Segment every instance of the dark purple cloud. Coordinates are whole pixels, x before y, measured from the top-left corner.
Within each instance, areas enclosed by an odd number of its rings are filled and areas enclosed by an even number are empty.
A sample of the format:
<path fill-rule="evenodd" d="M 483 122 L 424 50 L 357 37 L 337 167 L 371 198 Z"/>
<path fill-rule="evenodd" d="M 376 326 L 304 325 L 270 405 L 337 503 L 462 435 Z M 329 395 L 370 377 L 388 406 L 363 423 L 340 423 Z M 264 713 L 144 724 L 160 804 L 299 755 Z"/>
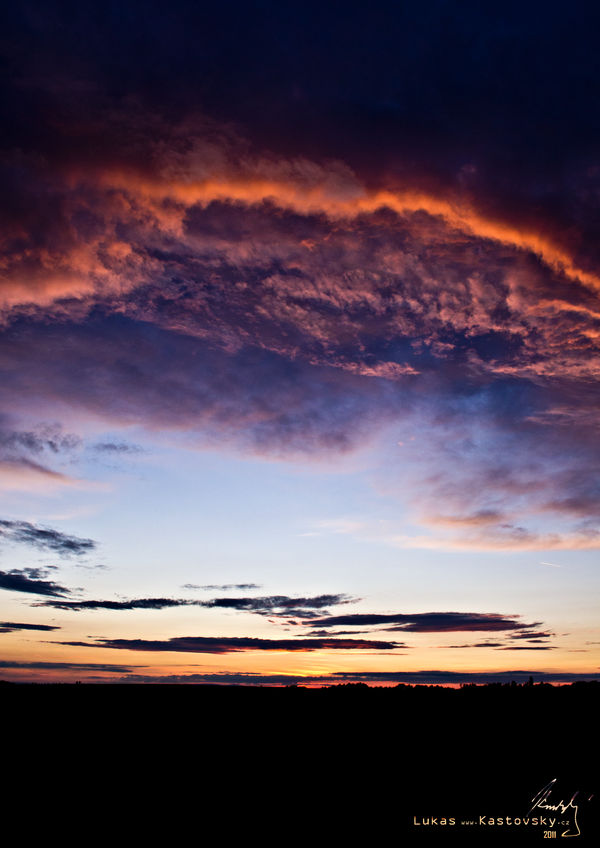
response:
<path fill-rule="evenodd" d="M 502 650 L 554 650 L 558 646 L 544 645 L 508 645 L 498 649 Z"/>
<path fill-rule="evenodd" d="M 440 646 L 446 648 L 458 649 L 479 648 L 493 648 L 497 650 L 554 650 L 558 646 L 554 646 L 545 644 L 541 646 L 537 645 L 520 645 L 508 644 L 497 642 L 479 642 L 481 643 L 462 644 L 458 645 Z M 543 640 L 531 640 L 540 642 Z"/>
<path fill-rule="evenodd" d="M 425 670 L 412 672 L 335 672 L 329 675 L 307 675 L 309 676 L 231 672 L 155 675 L 134 673 L 128 675 L 119 681 L 125 683 L 205 684 L 253 686 L 336 686 L 346 682 L 361 682 L 376 686 L 411 685 L 438 685 L 442 686 L 466 684 L 486 685 L 493 684 L 509 684 L 513 681 L 520 685 L 527 684 L 531 678 L 536 683 L 571 683 L 581 681 L 600 681 L 600 673 L 594 672 L 588 674 L 582 673 L 531 671 L 525 670 L 490 672 L 432 671 Z"/>
<path fill-rule="evenodd" d="M 138 598 L 126 600 L 72 600 L 44 601 L 34 606 L 45 606 L 63 610 L 91 610 L 98 609 L 119 610 L 150 609 L 157 610 L 185 606 L 194 606 L 208 608 L 230 609 L 257 613 L 261 615 L 311 617 L 322 614 L 324 607 L 350 603 L 356 600 L 344 594 L 324 594 L 311 597 L 293 597 L 281 595 L 258 597 L 224 597 L 208 600 L 161 598 Z"/>
<path fill-rule="evenodd" d="M 70 590 L 52 581 L 38 578 L 39 569 L 14 569 L 8 572 L 0 571 L 0 589 L 17 592 L 56 597 L 61 597 L 70 593 Z"/>
<path fill-rule="evenodd" d="M 358 613 L 320 618 L 313 622 L 314 626 L 329 627 L 342 625 L 349 626 L 365 626 L 386 625 L 385 630 L 409 632 L 450 632 L 473 631 L 506 631 L 528 629 L 540 623 L 524 623 L 514 616 L 509 617 L 493 613 L 432 612 L 428 613 L 405 614 L 399 613 L 386 614 Z"/>
<path fill-rule="evenodd" d="M 17 661 L 0 661 L 0 669 L 50 670 L 65 671 L 81 671 L 85 672 L 94 671 L 98 671 L 118 673 L 127 673 L 140 666 L 106 664 L 102 663 L 88 663 L 66 662 L 42 661 L 23 662 Z"/>
<path fill-rule="evenodd" d="M 388 387 L 368 382 L 364 386 L 356 375 L 333 373 L 325 367 L 307 368 L 274 354 L 254 349 L 232 354 L 216 349 L 199 340 L 121 318 L 113 318 L 80 326 L 71 325 L 37 327 L 22 325 L 18 333 L 7 332 L 0 347 L 0 363 L 9 374 L 0 393 L 6 397 L 23 388 L 23 371 L 28 371 L 27 385 L 35 396 L 44 397 L 50 384 L 70 403 L 102 416 L 118 414 L 125 421 L 139 424 L 141 409 L 148 420 L 163 428 L 183 427 L 195 433 L 198 441 L 207 444 L 230 441 L 247 450 L 278 453 L 340 451 L 351 449 L 358 434 L 364 431 L 389 396 L 390 413 L 395 403 Z M 34 350 L 41 342 L 40 333 L 45 337 L 44 343 L 57 354 L 41 363 Z M 86 362 L 91 377 L 82 384 L 75 361 Z M 349 416 L 353 423 L 353 433 L 348 426 Z"/>
<path fill-rule="evenodd" d="M 336 672 L 331 676 L 338 681 L 347 680 L 365 681 L 370 683 L 443 685 L 467 683 L 483 684 L 498 683 L 510 683 L 514 681 L 520 684 L 527 683 L 531 677 L 536 682 L 545 682 L 568 683 L 580 681 L 600 681 L 600 672 L 551 672 L 535 670 L 528 671 L 520 670 L 477 672 L 446 670 L 421 670 L 410 672 L 403 671 L 395 672 Z"/>
<path fill-rule="evenodd" d="M 336 594 L 326 594 L 310 597 L 293 597 L 280 595 L 260 597 L 217 598 L 204 602 L 199 602 L 199 605 L 210 608 L 219 608 L 253 612 L 263 615 L 282 617 L 313 618 L 321 615 L 325 607 L 349 604 L 359 600 L 342 593 Z"/>
<path fill-rule="evenodd" d="M 311 629 L 309 633 L 310 637 L 319 637 L 332 638 L 340 636 L 354 636 L 358 634 L 368 634 L 372 635 L 374 631 L 369 629 L 361 630 L 343 630 Z M 297 624 L 297 621 L 292 620 L 285 623 L 289 624 Z M 404 649 L 408 647 L 407 645 L 403 645 Z"/>
<path fill-rule="evenodd" d="M 245 610 L 273 610 L 295 608 L 304 608 L 318 609 L 328 606 L 349 603 L 356 600 L 344 594 L 324 594 L 319 596 L 307 597 L 294 597 L 279 595 L 260 597 L 217 598 L 202 603 L 206 606 L 213 607 L 224 607 Z"/>
<path fill-rule="evenodd" d="M 0 621 L 0 633 L 4 633 L 18 631 L 52 631 L 62 629 L 58 626 L 55 626 L 40 624 Z"/>
<path fill-rule="evenodd" d="M 202 602 L 183 599 L 157 598 L 139 598 L 121 601 L 111 600 L 85 600 L 73 601 L 69 600 L 45 601 L 34 604 L 34 606 L 51 607 L 56 609 L 77 611 L 102 609 L 107 610 L 158 610 L 190 605 L 203 606 Z"/>
<path fill-rule="evenodd" d="M 545 4 L 507 4 L 493 9 L 469 2 L 456 11 L 435 0 L 419 8 L 378 1 L 367 13 L 359 3 L 346 6 L 341 27 L 337 8 L 309 2 L 292 11 L 273 1 L 251 8 L 242 3 L 205 8 L 177 0 L 168 6 L 154 1 L 129 6 L 126 14 L 109 5 L 91 11 L 72 3 L 36 2 L 8 11 L 3 22 L 2 52 L 5 69 L 1 91 L 6 127 L 6 148 L 40 159 L 43 152 L 52 164 L 114 162 L 150 172 L 158 165 L 150 144 L 184 119 L 202 126 L 217 155 L 235 129 L 249 139 L 242 153 L 256 147 L 291 157 L 342 158 L 369 180 L 447 187 L 484 201 L 491 214 L 517 216 L 522 227 L 539 220 L 587 255 L 595 233 L 594 200 L 598 177 L 593 167 L 598 120 L 589 106 L 599 95 L 595 34 L 597 19 L 595 7 L 567 8 Z M 6 186 L 5 207 L 35 220 L 35 205 L 27 206 L 12 186 L 20 177 L 18 172 Z"/>
<path fill-rule="evenodd" d="M 115 682 L 129 683 L 160 684 L 190 684 L 248 686 L 286 686 L 312 682 L 320 679 L 309 677 L 304 678 L 296 675 L 222 672 L 223 673 L 200 673 L 184 674 L 154 675 L 133 673 Z M 328 681 L 332 678 L 322 677 L 323 681 Z"/>
<path fill-rule="evenodd" d="M 556 635 L 555 632 L 539 630 L 540 631 L 532 630 L 524 630 L 523 632 L 510 634 L 510 638 L 520 640 L 525 639 L 533 641 L 550 638 Z"/>
<path fill-rule="evenodd" d="M 123 639 L 97 639 L 91 642 L 64 642 L 56 644 L 76 646 L 130 650 L 137 651 L 201 653 L 218 654 L 252 651 L 281 651 L 288 652 L 326 650 L 392 650 L 403 646 L 396 642 L 354 639 L 267 639 L 251 637 L 173 637 L 167 640 Z"/>

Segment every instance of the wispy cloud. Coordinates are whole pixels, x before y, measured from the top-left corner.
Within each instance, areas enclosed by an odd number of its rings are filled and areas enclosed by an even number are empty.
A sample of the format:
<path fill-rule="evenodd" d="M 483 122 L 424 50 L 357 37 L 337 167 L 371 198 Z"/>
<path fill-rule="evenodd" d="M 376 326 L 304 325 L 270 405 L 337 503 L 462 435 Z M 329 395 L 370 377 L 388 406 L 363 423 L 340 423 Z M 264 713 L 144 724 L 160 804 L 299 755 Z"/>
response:
<path fill-rule="evenodd" d="M 61 597 L 70 593 L 69 589 L 54 582 L 39 578 L 40 569 L 14 569 L 10 571 L 0 571 L 0 589 L 17 592 L 56 597 Z"/>
<path fill-rule="evenodd" d="M 56 470 L 48 465 L 49 461 L 71 456 L 82 444 L 81 439 L 74 434 L 64 432 L 59 425 L 46 423 L 39 425 L 33 429 L 19 429 L 7 415 L 0 414 L 0 485 L 5 489 L 26 491 L 35 490 L 51 490 L 64 486 L 80 486 L 82 482 L 61 471 Z"/>
<path fill-rule="evenodd" d="M 29 623 L 0 621 L 0 633 L 14 632 L 19 631 L 52 631 L 62 629 L 58 626 Z"/>
<path fill-rule="evenodd" d="M 68 557 L 72 555 L 79 556 L 93 551 L 97 546 L 94 540 L 68 535 L 54 529 L 36 525 L 26 521 L 0 520 L 0 540 L 26 544 L 44 550 L 48 550 L 59 555 Z"/>
<path fill-rule="evenodd" d="M 127 600 L 66 600 L 46 601 L 34 604 L 34 606 L 43 606 L 63 610 L 70 610 L 75 611 L 104 609 L 121 611 L 130 610 L 159 610 L 167 608 L 186 606 L 205 606 L 202 602 L 192 600 L 164 598 L 138 598 Z"/>
<path fill-rule="evenodd" d="M 74 646 L 157 652 L 176 652 L 216 654 L 256 651 L 305 652 L 340 650 L 344 651 L 357 650 L 391 650 L 404 646 L 396 642 L 358 639 L 335 639 L 309 638 L 287 639 L 267 639 L 252 637 L 211 637 L 191 636 L 189 637 L 173 637 L 167 640 L 127 639 L 99 639 L 89 642 L 62 642 L 57 644 Z"/>
<path fill-rule="evenodd" d="M 503 647 L 499 648 L 499 650 L 555 650 L 557 646 L 547 645 L 525 645 L 521 644 L 519 645 L 507 645 Z"/>
<path fill-rule="evenodd" d="M 325 607 L 350 603 L 356 600 L 344 594 L 326 594 L 312 597 L 293 597 L 282 595 L 259 597 L 221 597 L 208 600 L 161 598 L 138 598 L 126 600 L 71 600 L 45 601 L 35 605 L 52 607 L 57 609 L 78 611 L 99 609 L 118 610 L 152 609 L 157 610 L 167 608 L 191 606 L 209 608 L 230 609 L 272 616 L 291 616 L 306 618 L 317 616 Z"/>
<path fill-rule="evenodd" d="M 182 585 L 182 588 L 191 590 L 216 591 L 239 590 L 249 590 L 262 588 L 260 584 L 252 583 L 240 583 L 218 584 L 213 584 L 199 585 L 197 584 L 187 583 Z"/>
<path fill-rule="evenodd" d="M 259 597 L 218 598 L 202 602 L 202 606 L 254 612 L 262 615 L 310 618 L 316 617 L 325 607 L 349 604 L 359 600 L 344 594 L 324 594 L 311 597 L 293 597 L 282 595 Z"/>
<path fill-rule="evenodd" d="M 89 663 L 42 661 L 0 661 L 0 669 L 35 670 L 66 671 L 102 672 L 123 673 L 127 673 L 140 666 L 106 664 L 102 663 Z"/>
<path fill-rule="evenodd" d="M 0 483 L 3 489 L 19 491 L 50 491 L 62 486 L 80 486 L 81 482 L 67 475 L 25 457 L 20 458 L 0 459 Z"/>
<path fill-rule="evenodd" d="M 450 632 L 473 631 L 492 631 L 496 632 L 522 630 L 536 627 L 541 622 L 527 623 L 520 621 L 518 616 L 505 616 L 494 613 L 429 612 L 416 614 L 400 613 L 381 614 L 377 613 L 358 613 L 318 618 L 311 623 L 316 627 L 351 626 L 368 626 L 385 625 L 386 630 L 409 632 Z"/>
<path fill-rule="evenodd" d="M 143 449 L 138 445 L 125 442 L 100 442 L 93 445 L 92 449 L 102 454 L 117 455 L 136 455 L 142 453 Z"/>
<path fill-rule="evenodd" d="M 82 442 L 80 437 L 71 433 L 65 433 L 58 424 L 40 424 L 35 429 L 23 430 L 12 427 L 7 416 L 0 414 L 0 454 L 5 457 L 15 457 L 22 453 L 39 456 L 43 454 L 56 455 L 71 452 L 81 446 Z"/>

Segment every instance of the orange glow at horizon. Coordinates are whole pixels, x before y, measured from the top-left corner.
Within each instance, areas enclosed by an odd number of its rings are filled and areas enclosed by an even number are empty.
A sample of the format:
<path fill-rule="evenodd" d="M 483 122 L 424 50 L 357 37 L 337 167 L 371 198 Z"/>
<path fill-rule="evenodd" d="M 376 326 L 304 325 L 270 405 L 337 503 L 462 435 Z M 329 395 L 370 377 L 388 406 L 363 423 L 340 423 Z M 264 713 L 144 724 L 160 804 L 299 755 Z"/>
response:
<path fill-rule="evenodd" d="M 74 664 L 65 668 L 2 668 L 0 677 L 9 680 L 58 682 L 90 679 L 94 682 L 107 682 L 131 679 L 134 683 L 136 676 L 160 680 L 162 676 L 213 675 L 248 675 L 247 683 L 251 684 L 254 677 L 275 675 L 289 677 L 291 682 L 298 678 L 313 686 L 352 682 L 356 674 L 360 683 L 363 675 L 373 673 L 376 678 L 363 681 L 378 686 L 395 686 L 396 680 L 377 679 L 377 673 L 416 673 L 431 669 L 441 672 L 473 674 L 505 674 L 515 668 L 514 652 L 481 648 L 476 650 L 477 655 L 449 648 L 442 653 L 437 633 L 436 644 L 415 646 L 409 651 L 388 652 L 324 650 L 292 652 L 277 650 L 207 654 L 164 651 L 160 652 L 106 648 L 61 646 L 60 643 L 24 641 L 16 634 L 7 634 L 6 640 L 10 649 L 3 654 L 4 661 Z M 552 652 L 552 660 L 531 673 L 547 675 L 569 673 L 589 674 L 592 661 L 590 654 L 583 653 L 576 658 L 566 645 Z M 340 672 L 348 677 L 328 677 Z M 125 667 L 122 671 L 101 666 Z M 405 681 L 415 685 L 419 685 L 418 681 Z M 444 682 L 438 685 L 460 685 Z"/>

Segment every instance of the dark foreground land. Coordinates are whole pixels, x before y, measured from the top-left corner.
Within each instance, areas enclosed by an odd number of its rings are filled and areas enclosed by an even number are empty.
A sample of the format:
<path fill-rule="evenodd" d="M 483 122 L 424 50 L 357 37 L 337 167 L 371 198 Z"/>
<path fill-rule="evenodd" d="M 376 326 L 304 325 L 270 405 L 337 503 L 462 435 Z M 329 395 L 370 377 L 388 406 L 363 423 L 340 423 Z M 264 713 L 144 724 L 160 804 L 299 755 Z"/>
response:
<path fill-rule="evenodd" d="M 257 837 L 262 844 L 356 842 L 369 845 L 544 844 L 547 838 L 578 844 L 596 844 L 600 833 L 599 683 L 579 683 L 568 686 L 530 685 L 368 688 L 357 684 L 324 689 L 155 685 L 66 685 L 0 684 L 5 742 L 16 745 L 16 753 L 4 757 L 4 770 L 17 801 L 25 798 L 50 830 L 59 820 L 69 833 L 85 827 L 104 843 L 118 832 L 120 842 L 183 844 L 244 843 Z M 554 781 L 544 800 L 528 815 L 537 793 Z M 207 838 L 208 825 L 216 826 L 220 839 Z"/>

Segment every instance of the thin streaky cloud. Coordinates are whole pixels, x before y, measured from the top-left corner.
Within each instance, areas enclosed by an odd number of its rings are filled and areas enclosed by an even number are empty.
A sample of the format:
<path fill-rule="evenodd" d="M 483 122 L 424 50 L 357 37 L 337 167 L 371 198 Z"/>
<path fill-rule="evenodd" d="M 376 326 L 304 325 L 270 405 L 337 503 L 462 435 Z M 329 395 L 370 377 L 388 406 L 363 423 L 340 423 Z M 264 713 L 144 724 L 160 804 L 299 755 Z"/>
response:
<path fill-rule="evenodd" d="M 275 639 L 267 639 L 255 637 L 200 637 L 173 637 L 167 640 L 127 639 L 97 639 L 91 642 L 72 641 L 55 643 L 69 646 L 103 648 L 137 651 L 202 653 L 207 654 L 222 654 L 257 651 L 302 652 L 343 650 L 342 651 L 386 650 L 404 647 L 401 643 L 386 641 L 355 639 L 325 639 L 321 638 Z"/>
<path fill-rule="evenodd" d="M 144 666 L 120 665 L 97 663 L 89 663 L 42 661 L 0 661 L 0 669 L 25 669 L 46 670 L 101 671 L 117 673 L 124 673 Z"/>
<path fill-rule="evenodd" d="M 365 626 L 386 625 L 386 630 L 406 632 L 449 632 L 472 631 L 507 631 L 530 630 L 540 624 L 540 622 L 527 623 L 520 621 L 518 616 L 505 616 L 495 613 L 428 612 L 411 614 L 407 613 L 356 613 L 318 618 L 312 623 L 316 627 L 329 627 L 341 625 L 349 626 Z"/>
<path fill-rule="evenodd" d="M 242 590 L 249 590 L 262 588 L 261 584 L 251 583 L 239 583 L 217 584 L 209 584 L 201 585 L 190 583 L 185 583 L 181 588 L 192 590 L 213 591 Z"/>
<path fill-rule="evenodd" d="M 3 633 L 19 631 L 52 631 L 62 629 L 58 626 L 55 626 L 42 624 L 15 622 L 0 621 L 0 633 Z"/>
<path fill-rule="evenodd" d="M 330 594 L 311 597 L 292 597 L 283 595 L 260 597 L 223 597 L 206 600 L 166 598 L 137 598 L 126 600 L 48 600 L 34 605 L 74 611 L 103 609 L 108 610 L 159 610 L 168 608 L 193 606 L 210 609 L 214 608 L 227 609 L 273 616 L 316 616 L 323 613 L 325 607 L 351 603 L 356 600 L 344 594 Z"/>
<path fill-rule="evenodd" d="M 71 555 L 78 556 L 89 553 L 96 548 L 96 542 L 91 539 L 82 538 L 66 534 L 52 528 L 39 526 L 26 521 L 21 521 L 1 519 L 0 524 L 0 540 L 25 544 L 44 550 L 48 550 L 61 556 L 67 557 Z"/>

